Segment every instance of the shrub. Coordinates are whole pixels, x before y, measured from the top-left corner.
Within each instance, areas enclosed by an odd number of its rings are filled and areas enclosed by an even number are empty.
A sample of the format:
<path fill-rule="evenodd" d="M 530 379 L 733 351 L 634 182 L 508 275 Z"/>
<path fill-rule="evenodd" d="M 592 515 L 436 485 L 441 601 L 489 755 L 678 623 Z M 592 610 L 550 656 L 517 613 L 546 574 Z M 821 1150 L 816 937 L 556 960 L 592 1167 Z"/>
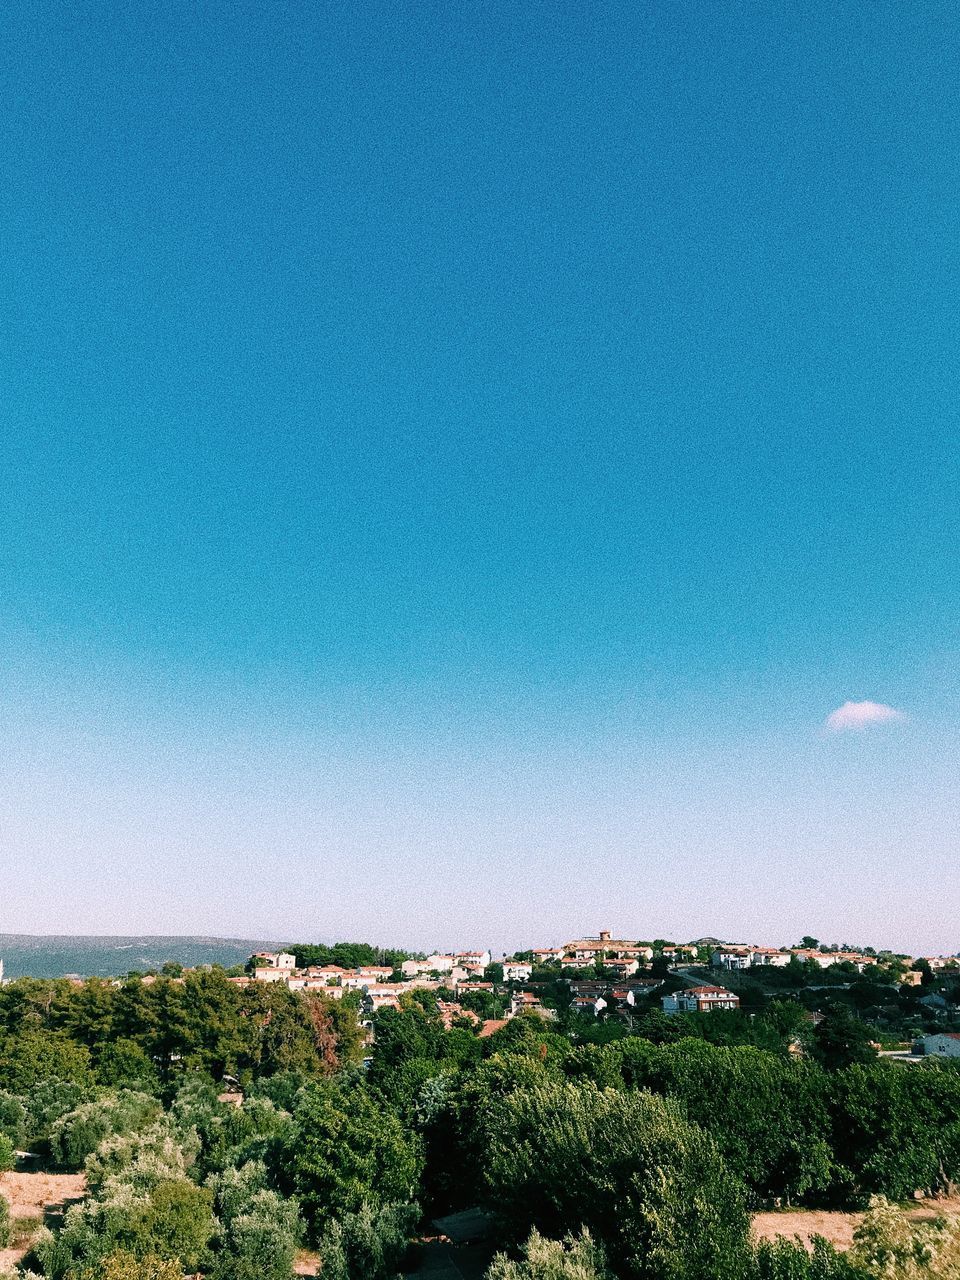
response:
<path fill-rule="evenodd" d="M 9 1245 L 11 1236 L 11 1222 L 8 1202 L 4 1196 L 0 1195 L 0 1248 L 5 1248 Z"/>
<path fill-rule="evenodd" d="M 180 1264 L 177 1260 L 162 1259 L 152 1254 L 140 1259 L 126 1250 L 117 1250 L 106 1256 L 93 1268 L 85 1268 L 76 1274 L 76 1280 L 184 1280 L 184 1274 Z"/>
<path fill-rule="evenodd" d="M 843 1254 L 838 1252 L 823 1237 L 814 1237 L 809 1251 L 799 1239 L 790 1240 L 780 1237 L 775 1242 L 763 1241 L 758 1245 L 755 1260 L 755 1280 L 871 1280 L 867 1273 L 856 1266 Z"/>
<path fill-rule="evenodd" d="M 393 1110 L 377 1105 L 363 1087 L 347 1089 L 327 1085 L 301 1090 L 295 1110 L 293 1131 L 277 1153 L 279 1171 L 287 1190 L 299 1196 L 316 1239 L 328 1218 L 361 1212 L 366 1204 L 375 1206 L 411 1199 L 422 1168 L 422 1158 L 416 1137 L 405 1132 Z"/>
<path fill-rule="evenodd" d="M 119 1250 L 139 1258 L 179 1259 L 188 1270 L 197 1270 L 214 1227 L 211 1211 L 212 1193 L 183 1178 L 161 1180 L 145 1191 L 116 1177 L 106 1185 L 101 1198 L 91 1198 L 68 1209 L 58 1238 L 43 1232 L 34 1250 L 47 1276 L 54 1280 L 90 1268 L 97 1277 L 104 1259 Z"/>
<path fill-rule="evenodd" d="M 521 1260 L 513 1261 L 502 1253 L 495 1256 L 486 1274 L 486 1280 L 612 1280 L 603 1248 L 593 1241 L 589 1231 L 585 1229 L 578 1235 L 567 1235 L 562 1241 L 547 1239 L 534 1229 L 523 1247 Z"/>
<path fill-rule="evenodd" d="M 15 1150 L 12 1142 L 8 1136 L 4 1133 L 0 1132 L 0 1172 L 4 1172 L 13 1168 L 16 1160 Z"/>
<path fill-rule="evenodd" d="M 211 1274 L 211 1280 L 292 1280 L 294 1256 L 303 1231 L 297 1202 L 284 1200 L 273 1191 L 260 1189 L 251 1199 L 244 1212 L 237 1213 L 229 1221 L 216 1251 L 216 1264 Z"/>
<path fill-rule="evenodd" d="M 0 1090 L 0 1133 L 8 1138 L 13 1148 L 23 1148 L 28 1140 L 28 1112 L 23 1100 L 16 1095 L 4 1090 Z"/>
<path fill-rule="evenodd" d="M 119 1093 L 86 1103 L 62 1116 L 53 1124 L 50 1134 L 50 1147 L 53 1160 L 62 1167 L 72 1169 L 80 1168 L 87 1156 L 96 1150 L 103 1140 L 112 1134 L 127 1134 L 144 1126 L 157 1118 L 160 1104 L 150 1095 L 124 1090 Z"/>
<path fill-rule="evenodd" d="M 27 1095 L 24 1100 L 27 1112 L 26 1122 L 27 1142 L 30 1146 L 46 1142 L 53 1126 L 59 1118 L 92 1098 L 94 1089 L 86 1083 L 49 1078 L 40 1081 Z"/>
<path fill-rule="evenodd" d="M 229 1168 L 221 1173 L 209 1176 L 205 1183 L 212 1190 L 214 1197 L 214 1209 L 220 1221 L 227 1225 L 236 1217 L 247 1210 L 257 1193 L 267 1188 L 267 1172 L 262 1162 L 250 1161 L 239 1167 Z"/>
<path fill-rule="evenodd" d="M 162 1180 L 184 1176 L 193 1163 L 199 1145 L 194 1132 L 183 1137 L 178 1134 L 168 1117 L 162 1117 L 149 1128 L 133 1134 L 110 1136 L 85 1161 L 88 1188 L 95 1194 L 102 1193 L 108 1182 L 120 1177 L 141 1189 L 148 1188 Z"/>
<path fill-rule="evenodd" d="M 849 1256 L 851 1262 L 861 1267 L 866 1275 L 884 1280 L 955 1280 L 960 1274 L 960 1221 L 940 1218 L 919 1223 L 912 1223 L 904 1211 L 889 1203 L 883 1197 L 875 1197 L 856 1232 Z"/>
<path fill-rule="evenodd" d="M 163 1259 L 178 1258 L 188 1270 L 196 1270 L 214 1228 L 211 1209 L 213 1193 L 186 1179 L 168 1179 L 159 1182 L 151 1191 L 146 1202 L 131 1217 L 130 1227 L 136 1243 L 135 1251 L 139 1257 L 153 1252 Z"/>
<path fill-rule="evenodd" d="M 319 1245 L 322 1262 L 322 1273 L 326 1280 L 388 1280 L 396 1276 L 419 1213 L 417 1206 L 407 1203 L 397 1203 L 378 1206 L 366 1203 L 357 1211 L 328 1222 Z"/>
<path fill-rule="evenodd" d="M 619 1093 L 590 1085 L 546 1084 L 495 1100 L 480 1116 L 487 1155 L 485 1172 L 489 1201 L 515 1239 L 524 1237 L 532 1227 L 557 1238 L 566 1230 L 584 1225 L 606 1247 L 615 1274 L 645 1280 L 741 1280 L 750 1258 L 744 1188 L 724 1165 L 710 1136 L 684 1119 L 674 1102 L 641 1092 Z"/>

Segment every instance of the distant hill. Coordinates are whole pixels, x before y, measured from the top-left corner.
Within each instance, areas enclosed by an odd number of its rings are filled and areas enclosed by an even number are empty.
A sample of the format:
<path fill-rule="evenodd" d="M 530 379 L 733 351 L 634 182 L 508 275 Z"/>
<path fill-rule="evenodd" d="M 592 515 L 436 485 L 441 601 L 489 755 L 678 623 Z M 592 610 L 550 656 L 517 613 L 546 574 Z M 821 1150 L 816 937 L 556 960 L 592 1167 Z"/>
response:
<path fill-rule="evenodd" d="M 48 978 L 70 975 L 110 977 L 123 975 L 132 971 L 159 970 L 165 962 L 174 962 L 189 967 L 205 964 L 218 964 L 226 967 L 245 962 L 252 952 L 268 948 L 271 944 L 256 940 L 208 937 L 120 936 L 77 936 L 0 934 L 0 958 L 4 962 L 4 978 L 24 976 Z"/>

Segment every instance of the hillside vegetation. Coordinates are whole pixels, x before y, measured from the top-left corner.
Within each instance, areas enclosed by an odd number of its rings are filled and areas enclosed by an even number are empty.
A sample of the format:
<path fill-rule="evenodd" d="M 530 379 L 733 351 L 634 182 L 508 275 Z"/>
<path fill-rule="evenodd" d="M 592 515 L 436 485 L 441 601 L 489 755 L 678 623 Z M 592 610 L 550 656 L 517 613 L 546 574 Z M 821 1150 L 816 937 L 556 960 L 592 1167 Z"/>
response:
<path fill-rule="evenodd" d="M 414 990 L 372 1016 L 372 1045 L 361 1023 L 361 995 L 297 992 L 275 983 L 232 981 L 218 970 L 171 978 L 76 984 L 25 979 L 0 987 L 0 1167 L 29 1150 L 36 1168 L 85 1174 L 86 1197 L 38 1235 L 22 1265 L 46 1280 L 175 1280 L 198 1273 L 212 1280 L 291 1280 L 298 1248 L 313 1249 L 325 1280 L 388 1280 L 418 1265 L 415 1243 L 439 1216 L 480 1206 L 491 1228 L 491 1280 L 956 1280 L 960 1236 L 948 1221 L 911 1222 L 890 1202 L 949 1193 L 960 1179 L 960 1068 L 942 1061 L 901 1068 L 877 1059 L 856 1040 L 820 1042 L 819 1052 L 799 1055 L 781 1010 L 738 1019 L 759 1043 L 711 1043 L 696 1033 L 710 1022 L 686 1021 L 682 1038 L 665 1042 L 660 1018 L 604 1044 L 586 1041 L 576 1018 L 519 1015 L 487 1036 L 467 1017 L 444 1026 L 435 991 Z M 825 1242 L 756 1241 L 750 1233 L 751 1212 L 786 1204 L 863 1211 L 852 1248 L 842 1254 Z"/>

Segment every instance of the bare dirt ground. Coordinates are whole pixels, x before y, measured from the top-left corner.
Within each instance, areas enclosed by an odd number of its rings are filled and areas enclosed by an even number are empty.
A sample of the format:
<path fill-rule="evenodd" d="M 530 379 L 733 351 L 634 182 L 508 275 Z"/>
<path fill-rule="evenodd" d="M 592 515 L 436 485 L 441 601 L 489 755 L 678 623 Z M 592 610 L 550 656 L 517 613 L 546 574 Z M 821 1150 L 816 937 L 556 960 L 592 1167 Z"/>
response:
<path fill-rule="evenodd" d="M 0 1193 L 8 1200 L 14 1234 L 13 1247 L 0 1250 L 0 1270 L 16 1264 L 27 1251 L 36 1229 L 41 1223 L 59 1215 L 67 1205 L 83 1197 L 85 1193 L 85 1180 L 82 1174 L 53 1174 L 42 1172 L 11 1172 L 0 1173 Z M 22 1228 L 18 1234 L 18 1223 Z"/>
<path fill-rule="evenodd" d="M 821 1210 L 777 1210 L 754 1214 L 752 1220 L 753 1233 L 756 1239 L 774 1240 L 778 1236 L 793 1237 L 798 1236 L 808 1247 L 813 1236 L 821 1235 L 838 1249 L 845 1250 L 851 1246 L 855 1230 L 863 1214 Z M 940 1216 L 960 1217 L 960 1196 L 920 1202 L 909 1209 L 910 1217 L 918 1221 L 927 1220 Z"/>

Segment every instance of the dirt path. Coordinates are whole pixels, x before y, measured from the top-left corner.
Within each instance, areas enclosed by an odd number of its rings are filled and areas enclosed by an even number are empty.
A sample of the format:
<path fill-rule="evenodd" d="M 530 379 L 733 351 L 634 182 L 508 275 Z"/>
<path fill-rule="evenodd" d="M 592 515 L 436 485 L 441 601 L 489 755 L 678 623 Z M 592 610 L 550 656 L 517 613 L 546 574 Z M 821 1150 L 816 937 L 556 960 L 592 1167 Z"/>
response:
<path fill-rule="evenodd" d="M 9 1203 L 13 1230 L 11 1247 L 0 1250 L 0 1271 L 19 1262 L 29 1247 L 38 1227 L 47 1219 L 60 1212 L 70 1203 L 82 1198 L 85 1193 L 85 1177 L 81 1174 L 61 1174 L 18 1172 L 0 1173 L 0 1192 Z"/>
<path fill-rule="evenodd" d="M 756 1239 L 774 1240 L 777 1236 L 798 1237 L 808 1246 L 813 1236 L 821 1235 L 838 1249 L 845 1250 L 851 1246 L 854 1234 L 863 1214 L 821 1210 L 780 1210 L 754 1214 L 752 1220 L 753 1233 Z M 960 1217 L 960 1196 L 919 1203 L 909 1209 L 911 1219 L 920 1221 L 941 1216 Z"/>

